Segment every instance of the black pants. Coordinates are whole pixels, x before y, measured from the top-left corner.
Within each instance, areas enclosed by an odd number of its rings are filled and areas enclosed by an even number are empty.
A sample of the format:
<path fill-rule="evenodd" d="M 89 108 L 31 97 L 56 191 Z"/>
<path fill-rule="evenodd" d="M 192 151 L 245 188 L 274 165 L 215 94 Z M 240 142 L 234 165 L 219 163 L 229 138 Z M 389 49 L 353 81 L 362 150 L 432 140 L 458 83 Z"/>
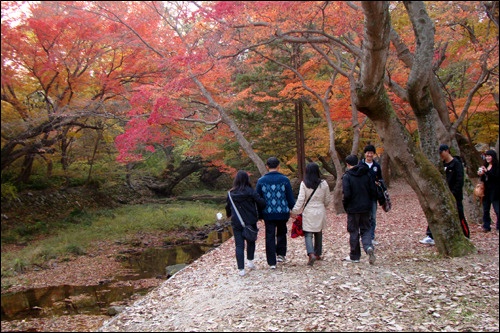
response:
<path fill-rule="evenodd" d="M 455 197 L 456 201 L 457 209 L 459 217 L 461 227 L 465 236 L 470 239 L 470 232 L 468 224 L 465 218 L 464 210 L 463 205 L 462 199 L 458 200 Z M 432 233 L 431 232 L 429 226 L 427 228 L 426 235 L 433 239 Z"/>
<path fill-rule="evenodd" d="M 281 220 L 265 221 L 265 235 L 266 253 L 266 257 L 268 265 L 272 266 L 276 265 L 277 260 L 276 256 L 279 255 L 286 256 L 287 250 L 287 228 L 286 224 L 288 220 Z"/>
<path fill-rule="evenodd" d="M 360 236 L 365 252 L 371 245 L 370 222 L 370 211 L 365 213 L 348 213 L 347 226 L 347 230 L 350 235 L 349 241 L 350 245 L 350 260 L 359 260 L 361 256 Z"/>

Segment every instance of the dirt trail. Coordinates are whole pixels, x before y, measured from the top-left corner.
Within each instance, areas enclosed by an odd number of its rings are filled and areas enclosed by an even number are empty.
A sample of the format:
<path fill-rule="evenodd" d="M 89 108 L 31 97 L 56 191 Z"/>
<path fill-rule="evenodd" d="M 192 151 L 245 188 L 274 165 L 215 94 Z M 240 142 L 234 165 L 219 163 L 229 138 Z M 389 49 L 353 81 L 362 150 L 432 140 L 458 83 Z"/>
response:
<path fill-rule="evenodd" d="M 390 190 L 394 208 L 388 213 L 378 210 L 376 260 L 375 265 L 369 265 L 366 254 L 362 256 L 360 264 L 342 262 L 348 253 L 348 235 L 346 231 L 346 215 L 337 215 L 330 211 L 329 225 L 324 234 L 324 260 L 316 262 L 313 267 L 308 267 L 303 238 L 288 239 L 287 263 L 278 264 L 276 271 L 268 269 L 265 259 L 263 225 L 261 225 L 255 260 L 257 269 L 242 277 L 237 274 L 233 240 L 231 239 L 194 262 L 100 327 L 101 332 L 127 331 L 131 332 L 146 331 L 409 331 L 499 331 L 499 239 L 497 233 L 482 233 L 479 225 L 470 220 L 471 238 L 479 253 L 462 258 L 439 258 L 434 246 L 422 245 L 418 241 L 425 236 L 426 221 L 415 194 L 406 183 L 394 183 Z"/>

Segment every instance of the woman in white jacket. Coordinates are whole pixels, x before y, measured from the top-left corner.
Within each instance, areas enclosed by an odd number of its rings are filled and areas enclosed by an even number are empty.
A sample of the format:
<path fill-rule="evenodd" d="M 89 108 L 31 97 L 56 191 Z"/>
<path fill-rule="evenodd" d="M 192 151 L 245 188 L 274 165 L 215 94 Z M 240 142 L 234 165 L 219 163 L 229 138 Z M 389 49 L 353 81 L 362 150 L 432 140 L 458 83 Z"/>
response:
<path fill-rule="evenodd" d="M 308 265 L 312 266 L 316 260 L 321 260 L 322 250 L 322 231 L 326 224 L 326 211 L 331 199 L 329 186 L 326 181 L 321 179 L 319 167 L 316 163 L 312 162 L 306 166 L 304 178 L 300 185 L 299 195 L 294 207 L 291 212 L 294 216 L 302 212 L 302 226 L 304 233 L 306 250 L 309 258 Z"/>

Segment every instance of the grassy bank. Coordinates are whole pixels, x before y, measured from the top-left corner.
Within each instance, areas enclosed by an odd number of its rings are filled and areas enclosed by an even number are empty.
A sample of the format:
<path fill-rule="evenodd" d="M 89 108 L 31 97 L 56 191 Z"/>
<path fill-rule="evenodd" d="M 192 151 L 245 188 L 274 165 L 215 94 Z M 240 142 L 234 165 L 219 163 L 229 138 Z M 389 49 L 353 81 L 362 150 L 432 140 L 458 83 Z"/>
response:
<path fill-rule="evenodd" d="M 220 205 L 195 202 L 184 202 L 182 203 L 137 205 L 125 206 L 114 209 L 102 210 L 90 213 L 84 212 L 76 212 L 63 221 L 55 221 L 40 223 L 39 234 L 31 232 L 26 246 L 17 251 L 4 251 L 4 245 L 8 239 L 22 239 L 24 234 L 23 227 L 2 232 L 1 278 L 11 276 L 17 272 L 21 272 L 27 267 L 34 265 L 42 266 L 51 259 L 63 260 L 72 256 L 85 254 L 88 247 L 97 242 L 104 240 L 114 242 L 130 242 L 138 232 L 152 233 L 161 232 L 195 230 L 204 226 L 213 224 L 216 220 L 216 213 L 224 209 Z"/>

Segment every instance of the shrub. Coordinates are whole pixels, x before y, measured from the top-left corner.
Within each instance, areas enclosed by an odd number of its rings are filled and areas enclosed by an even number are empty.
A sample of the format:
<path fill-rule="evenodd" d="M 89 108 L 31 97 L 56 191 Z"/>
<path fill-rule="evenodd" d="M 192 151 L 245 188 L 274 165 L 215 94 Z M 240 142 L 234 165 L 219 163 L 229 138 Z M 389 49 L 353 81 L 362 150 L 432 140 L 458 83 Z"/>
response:
<path fill-rule="evenodd" d="M 86 254 L 86 253 L 85 249 L 81 246 L 77 244 L 69 244 L 71 245 L 67 245 L 65 250 L 68 254 L 69 253 L 76 255 L 82 255 Z"/>
<path fill-rule="evenodd" d="M 74 209 L 69 215 L 69 216 L 64 219 L 63 223 L 77 224 L 89 226 L 92 224 L 92 215 L 85 211 L 86 210 L 78 209 Z"/>
<path fill-rule="evenodd" d="M 15 258 L 14 260 L 13 267 L 14 271 L 19 273 L 23 272 L 26 269 L 27 265 L 27 264 L 24 259 L 20 258 Z"/>
<path fill-rule="evenodd" d="M 17 199 L 18 195 L 18 190 L 16 186 L 9 182 L 5 183 L 1 183 L 1 199 L 4 200 L 4 199 L 9 201 L 12 200 Z"/>

